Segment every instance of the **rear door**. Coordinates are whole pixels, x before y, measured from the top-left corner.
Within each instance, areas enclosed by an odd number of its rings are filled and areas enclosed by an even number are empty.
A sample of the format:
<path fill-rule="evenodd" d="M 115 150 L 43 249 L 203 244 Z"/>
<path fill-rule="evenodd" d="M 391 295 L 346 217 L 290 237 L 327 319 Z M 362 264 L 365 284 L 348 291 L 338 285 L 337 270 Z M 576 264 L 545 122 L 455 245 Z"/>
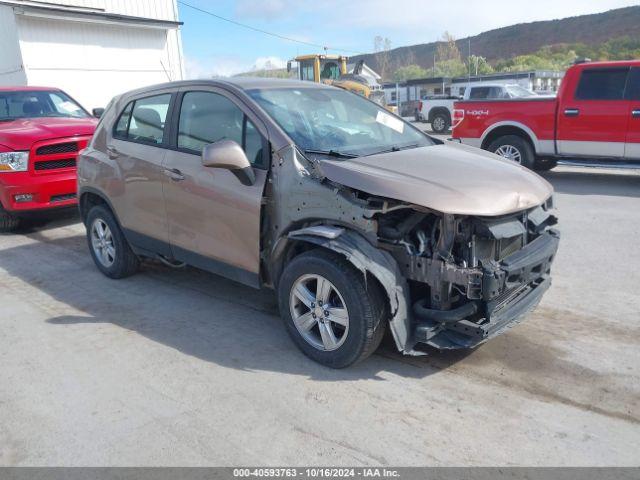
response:
<path fill-rule="evenodd" d="M 625 149 L 625 158 L 637 160 L 640 160 L 640 67 L 634 67 L 631 70 L 627 84 L 627 92 L 626 96 L 629 101 L 629 110 L 628 117 L 629 121 Z"/>
<path fill-rule="evenodd" d="M 172 93 L 168 91 L 135 99 L 126 105 L 117 120 L 107 147 L 109 158 L 117 164 L 122 176 L 121 191 L 111 191 L 111 198 L 122 226 L 127 232 L 128 238 L 137 246 L 166 255 L 170 254 L 168 240 L 167 219 L 164 205 L 163 190 L 164 174 L 162 165 L 166 151 L 168 115 L 171 105 Z"/>
<path fill-rule="evenodd" d="M 596 68 L 583 68 L 573 93 L 568 90 L 559 107 L 557 133 L 558 154 L 569 156 L 613 157 L 620 158 L 624 157 L 627 128 L 629 117 L 629 101 L 625 99 L 625 87 L 630 67 Z"/>
<path fill-rule="evenodd" d="M 221 89 L 207 87 L 200 90 L 186 90 L 181 93 L 174 109 L 175 115 L 171 142 L 172 146 L 164 161 L 165 178 L 164 191 L 168 220 L 170 241 L 174 258 L 252 286 L 259 285 L 261 208 L 268 167 L 269 150 L 266 138 L 266 129 L 255 115 L 235 97 Z M 223 139 L 235 141 L 242 146 L 254 169 L 256 181 L 252 186 L 243 185 L 230 170 L 204 167 L 200 158 L 204 146 Z"/>

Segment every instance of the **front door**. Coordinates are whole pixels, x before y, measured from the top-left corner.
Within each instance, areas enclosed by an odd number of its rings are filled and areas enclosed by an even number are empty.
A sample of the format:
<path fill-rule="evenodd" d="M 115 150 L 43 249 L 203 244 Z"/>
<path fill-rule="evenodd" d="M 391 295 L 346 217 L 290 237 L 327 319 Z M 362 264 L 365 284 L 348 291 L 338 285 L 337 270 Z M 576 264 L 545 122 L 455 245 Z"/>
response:
<path fill-rule="evenodd" d="M 634 67 L 631 71 L 627 85 L 627 98 L 630 102 L 628 115 L 629 121 L 625 149 L 625 158 L 636 160 L 640 160 L 640 67 Z"/>
<path fill-rule="evenodd" d="M 202 91 L 186 91 L 181 95 L 175 110 L 178 114 L 175 136 L 175 148 L 167 152 L 164 164 L 166 176 L 164 191 L 169 229 L 169 239 L 176 259 L 253 286 L 259 286 L 261 206 L 268 165 L 268 146 L 265 136 L 256 128 L 261 123 L 252 113 L 245 113 L 239 101 L 216 89 Z M 203 146 L 223 139 L 235 141 L 242 146 L 255 171 L 257 181 L 251 186 L 244 186 L 230 170 L 204 167 L 201 160 Z"/>
<path fill-rule="evenodd" d="M 107 148 L 110 159 L 116 163 L 122 178 L 119 184 L 121 190 L 112 192 L 111 198 L 122 226 L 126 231 L 128 239 L 137 246 L 162 254 L 170 254 L 166 215 L 162 188 L 165 178 L 162 165 L 166 151 L 166 122 L 172 96 L 170 92 L 132 100 L 120 114 Z"/>
<path fill-rule="evenodd" d="M 624 154 L 629 113 L 629 102 L 624 98 L 625 87 L 629 70 L 628 66 L 613 68 L 584 68 L 574 93 L 567 91 L 567 98 L 563 98 L 558 111 L 557 143 L 558 151 L 563 156 L 582 156 L 623 158 Z"/>

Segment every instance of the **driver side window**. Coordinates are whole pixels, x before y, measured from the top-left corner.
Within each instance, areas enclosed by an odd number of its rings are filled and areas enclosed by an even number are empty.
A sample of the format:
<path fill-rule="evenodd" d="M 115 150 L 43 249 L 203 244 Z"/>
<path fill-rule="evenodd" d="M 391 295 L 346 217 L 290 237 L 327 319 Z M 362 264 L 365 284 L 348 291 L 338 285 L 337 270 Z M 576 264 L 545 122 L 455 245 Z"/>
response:
<path fill-rule="evenodd" d="M 264 155 L 263 146 L 263 138 L 257 129 L 241 110 L 225 96 L 213 92 L 195 91 L 184 94 L 180 111 L 177 145 L 179 149 L 200 154 L 206 145 L 222 140 L 231 140 L 241 145 L 252 165 L 264 169 L 263 160 Z"/>

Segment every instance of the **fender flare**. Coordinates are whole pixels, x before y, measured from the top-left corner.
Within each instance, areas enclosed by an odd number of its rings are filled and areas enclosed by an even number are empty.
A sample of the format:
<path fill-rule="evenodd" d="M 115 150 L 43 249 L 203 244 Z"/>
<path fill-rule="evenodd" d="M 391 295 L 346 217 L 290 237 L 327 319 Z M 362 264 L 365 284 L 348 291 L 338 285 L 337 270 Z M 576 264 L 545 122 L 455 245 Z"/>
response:
<path fill-rule="evenodd" d="M 343 256 L 357 269 L 365 276 L 369 273 L 376 278 L 386 293 L 390 309 L 389 325 L 398 350 L 405 354 L 412 355 L 423 355 L 424 353 L 413 350 L 416 343 L 414 339 L 412 312 L 410 306 L 409 288 L 406 280 L 402 275 L 396 260 L 387 252 L 379 249 L 374 246 L 361 235 L 353 231 L 338 227 L 320 226 L 293 231 L 288 234 L 286 239 L 310 243 L 335 252 Z"/>
<path fill-rule="evenodd" d="M 517 128 L 521 130 L 528 135 L 533 147 L 536 154 L 540 153 L 540 144 L 538 138 L 531 128 L 519 122 L 509 121 L 502 121 L 494 124 L 489 127 L 485 130 L 481 136 L 480 141 L 480 145 L 483 145 L 488 135 L 498 128 L 503 127 L 512 127 Z"/>
<path fill-rule="evenodd" d="M 83 217 L 89 212 L 82 212 L 82 199 L 83 195 L 87 194 L 91 194 L 95 195 L 103 200 L 108 206 L 117 222 L 121 226 L 119 219 L 115 210 L 111 202 L 106 194 L 100 190 L 93 187 L 87 187 L 85 186 L 80 188 L 77 195 L 78 199 L 78 209 L 81 215 L 81 219 L 84 223 L 85 218 Z"/>

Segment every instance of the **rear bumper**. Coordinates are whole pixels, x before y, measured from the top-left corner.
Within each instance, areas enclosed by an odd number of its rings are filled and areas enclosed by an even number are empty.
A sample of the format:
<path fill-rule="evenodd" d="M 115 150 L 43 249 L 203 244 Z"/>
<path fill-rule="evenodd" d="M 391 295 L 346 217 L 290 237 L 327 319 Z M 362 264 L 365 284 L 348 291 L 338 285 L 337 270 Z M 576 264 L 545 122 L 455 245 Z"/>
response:
<path fill-rule="evenodd" d="M 551 284 L 550 267 L 559 246 L 559 233 L 554 230 L 549 230 L 524 248 L 504 259 L 493 268 L 484 270 L 482 285 L 483 300 L 479 301 L 480 317 L 470 318 L 461 318 L 457 321 L 444 323 L 430 322 L 422 322 L 417 325 L 415 331 L 415 338 L 418 343 L 423 343 L 441 349 L 449 349 L 472 348 L 500 334 L 521 321 L 525 315 L 535 308 Z"/>
<path fill-rule="evenodd" d="M 29 172 L 22 172 L 0 173 L 0 199 L 3 208 L 7 211 L 16 213 L 51 209 L 55 208 L 73 206 L 77 204 L 76 189 L 77 189 L 76 172 L 74 170 L 66 173 L 39 175 L 33 175 Z M 16 201 L 16 195 L 32 195 L 31 201 Z"/>

